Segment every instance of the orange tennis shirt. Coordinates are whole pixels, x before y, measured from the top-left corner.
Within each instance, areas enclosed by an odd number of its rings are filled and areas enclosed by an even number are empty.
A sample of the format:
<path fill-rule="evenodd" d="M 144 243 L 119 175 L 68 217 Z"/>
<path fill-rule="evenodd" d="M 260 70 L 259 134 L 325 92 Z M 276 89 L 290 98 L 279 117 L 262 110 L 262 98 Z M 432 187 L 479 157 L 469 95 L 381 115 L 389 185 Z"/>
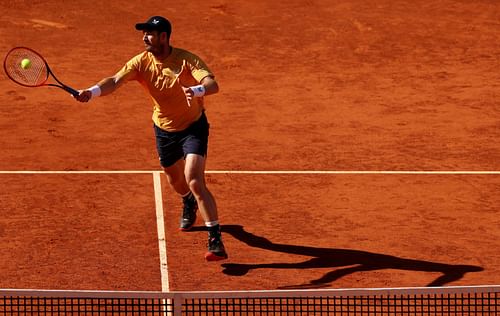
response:
<path fill-rule="evenodd" d="M 160 128 L 167 131 L 172 132 L 184 130 L 191 124 L 199 119 L 203 110 L 203 97 L 194 97 L 189 103 L 183 91 L 182 86 L 187 87 L 199 84 L 203 78 L 213 75 L 205 63 L 197 56 L 185 50 L 172 47 L 172 52 L 165 60 L 159 61 L 150 53 L 146 51 L 134 57 L 125 64 L 118 72 L 116 76 L 126 76 L 128 80 L 137 80 L 151 97 L 153 104 L 153 121 Z"/>

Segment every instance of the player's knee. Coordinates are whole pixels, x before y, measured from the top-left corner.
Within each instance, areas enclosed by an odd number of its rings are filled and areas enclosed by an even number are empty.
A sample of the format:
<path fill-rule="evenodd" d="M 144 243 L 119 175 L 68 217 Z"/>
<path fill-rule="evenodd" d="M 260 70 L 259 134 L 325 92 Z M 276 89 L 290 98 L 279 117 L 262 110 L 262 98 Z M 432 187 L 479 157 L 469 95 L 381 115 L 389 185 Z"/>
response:
<path fill-rule="evenodd" d="M 185 180 L 183 174 L 179 174 L 178 172 L 170 172 L 165 169 L 165 173 L 167 180 L 170 185 L 174 186 L 179 183 Z"/>
<path fill-rule="evenodd" d="M 205 187 L 204 184 L 203 180 L 195 178 L 188 180 L 188 184 L 190 191 L 194 194 L 198 196 L 201 195 Z"/>

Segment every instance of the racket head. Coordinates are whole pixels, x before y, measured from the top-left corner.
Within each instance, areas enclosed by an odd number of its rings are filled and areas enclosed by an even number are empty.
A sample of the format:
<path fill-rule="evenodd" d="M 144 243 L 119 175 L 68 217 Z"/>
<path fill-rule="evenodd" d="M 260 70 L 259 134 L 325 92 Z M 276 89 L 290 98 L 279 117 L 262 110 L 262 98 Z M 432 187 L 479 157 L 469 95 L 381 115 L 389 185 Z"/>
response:
<path fill-rule="evenodd" d="M 23 86 L 30 87 L 37 87 L 45 84 L 49 77 L 50 71 L 47 63 L 41 55 L 32 49 L 25 47 L 15 47 L 8 52 L 3 63 L 5 73 L 11 80 Z M 23 59 L 28 59 L 31 61 L 31 65 L 26 69 L 22 68 L 21 63 Z"/>

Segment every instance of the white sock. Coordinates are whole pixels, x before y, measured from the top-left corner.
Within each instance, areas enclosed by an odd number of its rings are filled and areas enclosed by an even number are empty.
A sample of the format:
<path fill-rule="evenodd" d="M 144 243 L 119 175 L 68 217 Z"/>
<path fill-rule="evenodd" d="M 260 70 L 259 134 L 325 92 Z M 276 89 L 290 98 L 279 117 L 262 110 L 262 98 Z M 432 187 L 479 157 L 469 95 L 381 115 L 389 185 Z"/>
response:
<path fill-rule="evenodd" d="M 213 227 L 219 225 L 219 222 L 216 220 L 214 221 L 205 222 L 205 226 L 208 227 Z"/>

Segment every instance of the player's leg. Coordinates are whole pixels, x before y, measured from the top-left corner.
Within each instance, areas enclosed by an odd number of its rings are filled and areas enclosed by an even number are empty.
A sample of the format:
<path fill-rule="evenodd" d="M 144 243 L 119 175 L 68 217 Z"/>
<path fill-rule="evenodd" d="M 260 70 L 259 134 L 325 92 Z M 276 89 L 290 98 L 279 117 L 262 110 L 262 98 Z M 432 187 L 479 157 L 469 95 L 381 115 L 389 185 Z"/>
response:
<path fill-rule="evenodd" d="M 184 155 L 182 146 L 180 140 L 179 134 L 175 133 L 170 133 L 155 126 L 156 144 L 161 164 L 167 177 L 168 182 L 173 189 L 182 197 L 183 203 L 183 209 L 180 224 L 180 230 L 188 230 L 193 226 L 196 220 L 196 215 L 197 205 L 196 200 L 190 191 L 184 175 L 184 171 L 185 165 L 183 157 Z"/>
<path fill-rule="evenodd" d="M 186 182 L 188 185 L 189 189 L 194 195 L 198 203 L 199 208 L 205 222 L 217 222 L 218 220 L 217 208 L 215 200 L 212 194 L 207 188 L 204 175 L 205 165 L 205 157 L 195 154 L 189 154 L 186 156 L 185 171 Z"/>
<path fill-rule="evenodd" d="M 168 182 L 175 191 L 181 195 L 183 195 L 189 192 L 189 188 L 187 183 L 185 179 L 184 172 L 185 164 L 183 159 L 180 159 L 172 165 L 168 167 L 163 167 L 165 173 L 167 177 Z"/>
<path fill-rule="evenodd" d="M 207 227 L 209 236 L 208 243 L 208 251 L 205 257 L 208 261 L 215 261 L 225 259 L 228 257 L 222 241 L 221 230 L 218 218 L 217 208 L 215 199 L 206 186 L 205 177 L 205 169 L 206 157 L 196 154 L 188 154 L 186 157 L 185 169 L 186 181 L 188 184 L 190 190 L 194 195 L 198 203 L 199 208 L 205 222 L 205 226 Z"/>
<path fill-rule="evenodd" d="M 185 155 L 185 172 L 186 178 L 190 191 L 194 194 L 209 233 L 209 243 L 208 247 L 209 251 L 204 258 L 210 261 L 220 260 L 228 258 L 222 242 L 220 226 L 218 220 L 217 208 L 215 200 L 205 183 L 205 165 L 208 148 L 209 124 L 204 112 L 198 121 L 192 124 L 185 132 L 185 136 L 183 140 L 183 151 Z"/>
<path fill-rule="evenodd" d="M 179 159 L 175 164 L 169 167 L 164 167 L 164 171 L 167 177 L 169 183 L 174 190 L 182 197 L 183 205 L 182 215 L 181 215 L 179 227 L 180 230 L 185 231 L 190 230 L 196 222 L 196 212 L 198 208 L 198 205 L 194 195 L 192 194 L 186 181 L 184 173 L 185 164 L 183 159 Z"/>

